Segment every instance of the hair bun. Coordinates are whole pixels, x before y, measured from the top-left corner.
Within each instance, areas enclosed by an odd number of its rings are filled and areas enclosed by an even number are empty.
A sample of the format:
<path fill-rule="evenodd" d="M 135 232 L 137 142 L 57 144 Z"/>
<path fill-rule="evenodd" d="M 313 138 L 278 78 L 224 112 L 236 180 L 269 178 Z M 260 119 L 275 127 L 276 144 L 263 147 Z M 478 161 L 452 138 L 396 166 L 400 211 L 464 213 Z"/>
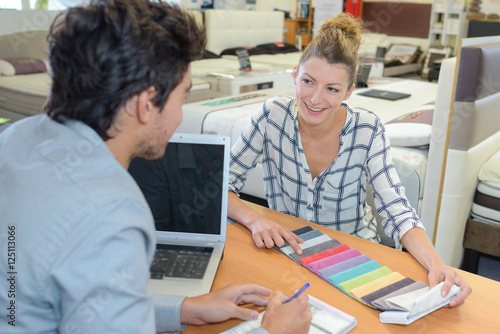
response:
<path fill-rule="evenodd" d="M 323 20 L 319 29 L 318 34 L 322 35 L 327 36 L 333 40 L 338 40 L 348 42 L 354 49 L 358 49 L 361 43 L 361 37 L 363 30 L 360 20 L 355 18 L 349 14 L 345 13 L 342 13 L 336 16 L 328 18 Z"/>

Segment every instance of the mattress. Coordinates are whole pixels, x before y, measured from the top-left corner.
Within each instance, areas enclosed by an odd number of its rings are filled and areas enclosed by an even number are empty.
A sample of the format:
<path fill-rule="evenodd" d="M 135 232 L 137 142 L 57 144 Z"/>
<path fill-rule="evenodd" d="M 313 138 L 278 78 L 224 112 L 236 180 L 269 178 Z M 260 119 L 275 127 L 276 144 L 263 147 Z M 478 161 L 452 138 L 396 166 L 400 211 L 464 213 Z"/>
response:
<path fill-rule="evenodd" d="M 4 109 L 8 111 L 18 113 L 27 116 L 35 115 L 41 113 L 45 102 L 51 88 L 51 79 L 48 73 L 39 73 L 35 74 L 8 76 L 0 76 L 0 109 Z M 188 103 L 210 99 L 210 85 L 208 82 L 198 78 L 192 78 L 193 85 L 184 103 Z"/>
<path fill-rule="evenodd" d="M 283 66 L 289 69 L 293 69 L 295 65 L 297 65 L 302 55 L 301 51 L 297 52 L 294 52 L 278 54 L 270 54 L 254 55 L 250 56 L 250 60 L 251 64 L 269 64 Z M 370 61 L 371 69 L 369 74 L 369 78 L 382 77 L 384 72 L 384 65 L 382 62 L 378 62 Z M 229 58 L 234 56 L 229 55 L 225 55 L 224 58 Z"/>
<path fill-rule="evenodd" d="M 38 73 L 36 74 L 10 76 L 0 76 L 0 108 L 19 113 L 28 116 L 35 115 L 41 113 L 43 109 L 43 106 L 50 91 L 51 82 L 50 77 L 47 73 Z"/>
<path fill-rule="evenodd" d="M 500 151 L 499 151 L 487 160 L 482 166 L 478 175 L 478 183 L 474 197 L 471 210 L 471 215 L 475 220 L 491 224 L 500 226 Z"/>
<path fill-rule="evenodd" d="M 207 81 L 197 78 L 192 78 L 192 86 L 186 99 L 184 103 L 189 103 L 206 100 L 210 98 L 210 85 Z"/>
<path fill-rule="evenodd" d="M 239 70 L 240 65 L 235 55 L 229 58 L 225 58 L 205 59 L 193 62 L 191 66 L 192 77 L 206 81 L 210 83 L 210 98 L 216 98 L 265 89 L 274 88 L 293 88 L 294 84 L 291 75 L 292 70 L 288 67 L 276 64 L 251 63 L 252 70 L 247 72 Z"/>
<path fill-rule="evenodd" d="M 273 96 L 281 94 L 293 94 L 295 91 L 288 89 L 265 89 L 255 92 L 244 93 L 226 97 L 186 104 L 183 107 L 183 120 L 176 130 L 179 133 L 206 133 L 231 136 L 233 132 L 234 124 L 243 117 L 246 120 L 250 119 L 251 115 L 257 111 L 256 106 L 260 106 L 264 101 Z"/>

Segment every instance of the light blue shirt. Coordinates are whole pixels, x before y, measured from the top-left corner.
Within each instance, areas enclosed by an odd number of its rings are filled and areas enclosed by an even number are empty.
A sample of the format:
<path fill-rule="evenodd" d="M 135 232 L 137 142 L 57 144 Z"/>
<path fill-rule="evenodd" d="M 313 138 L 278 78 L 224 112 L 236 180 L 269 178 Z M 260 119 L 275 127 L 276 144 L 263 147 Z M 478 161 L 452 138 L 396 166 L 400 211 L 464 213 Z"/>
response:
<path fill-rule="evenodd" d="M 64 125 L 51 120 L 45 114 L 18 121 L 0 134 L 0 242 L 1 246 L 0 269 L 2 276 L 0 285 L 1 333 L 153 333 L 157 331 L 180 331 L 180 306 L 185 297 L 146 294 L 146 287 L 149 276 L 149 266 L 155 249 L 154 222 L 149 208 L 139 188 L 129 174 L 116 160 L 100 137 L 90 128 L 82 123 L 71 121 Z"/>

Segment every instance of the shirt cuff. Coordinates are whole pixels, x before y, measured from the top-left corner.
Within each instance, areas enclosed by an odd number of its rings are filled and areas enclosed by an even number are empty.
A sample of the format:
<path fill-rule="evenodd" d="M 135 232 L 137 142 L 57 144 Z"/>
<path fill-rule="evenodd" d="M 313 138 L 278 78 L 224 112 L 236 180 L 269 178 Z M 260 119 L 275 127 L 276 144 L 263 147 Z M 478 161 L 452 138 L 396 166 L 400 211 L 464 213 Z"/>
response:
<path fill-rule="evenodd" d="M 159 294 L 153 294 L 152 299 L 154 306 L 155 312 L 155 316 L 156 332 L 177 332 L 182 330 L 184 326 L 181 326 L 180 317 L 180 309 L 182 303 L 186 297 L 184 296 L 167 295 Z"/>

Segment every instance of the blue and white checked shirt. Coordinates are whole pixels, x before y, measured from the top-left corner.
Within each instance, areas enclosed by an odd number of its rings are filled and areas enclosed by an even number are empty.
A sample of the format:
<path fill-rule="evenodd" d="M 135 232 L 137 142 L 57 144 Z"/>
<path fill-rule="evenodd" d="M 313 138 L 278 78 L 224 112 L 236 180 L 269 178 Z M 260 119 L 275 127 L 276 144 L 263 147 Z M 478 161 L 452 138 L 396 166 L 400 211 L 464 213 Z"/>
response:
<path fill-rule="evenodd" d="M 386 233 L 395 240 L 397 248 L 401 248 L 400 239 L 411 228 L 423 226 L 406 198 L 398 176 L 392 163 L 389 145 L 383 125 L 378 117 L 371 112 L 363 110 L 354 110 L 347 106 L 347 115 L 345 124 L 340 134 L 340 146 L 337 158 L 328 168 L 313 179 L 302 147 L 297 118 L 297 106 L 293 97 L 279 96 L 267 100 L 255 115 L 232 148 L 231 155 L 229 183 L 230 189 L 237 193 L 243 188 L 247 174 L 262 159 L 263 179 L 267 198 L 270 208 L 322 225 L 330 227 L 368 240 L 377 241 L 375 221 L 366 203 L 366 186 L 369 181 L 374 191 L 375 203 L 379 214 L 385 218 L 383 223 Z"/>

